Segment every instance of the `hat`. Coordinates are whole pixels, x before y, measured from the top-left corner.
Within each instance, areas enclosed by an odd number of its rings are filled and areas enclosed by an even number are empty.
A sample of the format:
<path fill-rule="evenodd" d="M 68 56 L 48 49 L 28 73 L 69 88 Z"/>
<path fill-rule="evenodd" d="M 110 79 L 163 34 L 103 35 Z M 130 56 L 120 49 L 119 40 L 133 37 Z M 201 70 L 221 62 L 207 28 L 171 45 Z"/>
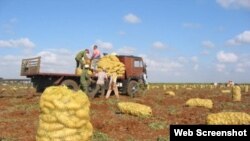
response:
<path fill-rule="evenodd" d="M 89 68 L 89 65 L 87 64 L 83 67 L 88 68 Z"/>
<path fill-rule="evenodd" d="M 116 56 L 118 54 L 114 52 L 113 52 L 109 55 L 113 55 Z"/>

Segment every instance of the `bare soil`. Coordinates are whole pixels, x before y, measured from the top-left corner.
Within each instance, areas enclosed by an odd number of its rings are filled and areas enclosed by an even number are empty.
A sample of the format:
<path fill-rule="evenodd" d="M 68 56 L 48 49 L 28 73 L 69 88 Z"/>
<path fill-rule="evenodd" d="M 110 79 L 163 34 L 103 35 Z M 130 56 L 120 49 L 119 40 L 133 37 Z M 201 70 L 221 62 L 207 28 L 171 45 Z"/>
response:
<path fill-rule="evenodd" d="M 97 141 L 101 140 L 128 141 L 139 141 L 144 140 L 148 141 L 165 140 L 169 140 L 169 124 L 206 124 L 206 118 L 209 113 L 215 113 L 225 111 L 234 111 L 250 113 L 250 93 L 242 92 L 242 102 L 233 102 L 231 94 L 225 94 L 221 93 L 221 89 L 208 89 L 210 88 L 186 90 L 186 89 L 172 90 L 177 94 L 173 96 L 166 95 L 164 90 L 160 88 L 156 89 L 148 90 L 144 96 L 139 96 L 134 98 L 124 95 L 122 95 L 119 101 L 112 95 L 108 100 L 98 97 L 92 100 L 91 101 L 90 111 L 91 121 L 94 128 L 94 135 L 92 140 Z M 39 100 L 41 93 L 36 93 L 30 94 L 30 91 L 17 91 L 12 93 L 4 92 L 0 93 L 0 141 L 35 141 L 35 137 L 38 124 L 38 120 L 40 112 L 39 107 Z M 118 109 L 116 104 L 120 101 L 128 101 L 135 102 L 147 105 L 151 107 L 153 112 L 153 116 L 149 118 L 143 118 L 125 114 L 122 114 Z M 213 102 L 213 108 L 209 109 L 202 107 L 189 107 L 184 104 L 189 98 L 210 98 Z"/>

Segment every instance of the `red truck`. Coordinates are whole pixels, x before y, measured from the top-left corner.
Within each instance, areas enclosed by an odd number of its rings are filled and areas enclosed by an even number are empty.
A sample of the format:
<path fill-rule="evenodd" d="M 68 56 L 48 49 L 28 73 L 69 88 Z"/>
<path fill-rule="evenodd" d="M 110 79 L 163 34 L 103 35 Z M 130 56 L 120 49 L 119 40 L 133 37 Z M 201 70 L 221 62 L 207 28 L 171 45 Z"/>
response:
<path fill-rule="evenodd" d="M 79 89 L 80 81 L 80 76 L 77 75 L 72 73 L 73 74 L 59 73 L 52 73 L 40 72 L 41 57 L 36 57 L 34 58 L 22 59 L 21 70 L 21 76 L 25 76 L 28 78 L 30 78 L 33 85 L 37 90 L 38 92 L 42 92 L 46 87 L 60 85 L 65 85 L 72 89 L 77 90 Z M 145 80 L 142 75 L 147 73 L 146 69 L 146 65 L 141 57 L 126 55 L 117 55 L 117 57 L 125 66 L 125 73 L 122 77 L 118 77 L 117 82 L 118 88 L 121 94 L 126 94 L 133 96 L 143 85 L 144 89 L 146 85 Z M 94 88 L 93 84 L 92 86 L 91 84 L 90 89 L 90 90 Z M 92 78 L 96 79 L 94 76 Z"/>

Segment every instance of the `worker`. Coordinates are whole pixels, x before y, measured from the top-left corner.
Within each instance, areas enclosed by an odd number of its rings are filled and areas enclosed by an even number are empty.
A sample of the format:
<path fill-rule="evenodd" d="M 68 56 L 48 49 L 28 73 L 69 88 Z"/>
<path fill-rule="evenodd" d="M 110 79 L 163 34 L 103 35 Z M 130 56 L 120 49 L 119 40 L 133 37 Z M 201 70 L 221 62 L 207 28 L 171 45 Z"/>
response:
<path fill-rule="evenodd" d="M 101 52 L 99 50 L 97 45 L 94 45 L 93 48 L 93 53 L 91 59 L 91 69 L 95 70 L 93 71 L 95 72 L 97 68 L 97 64 L 99 60 L 101 57 Z"/>
<path fill-rule="evenodd" d="M 229 80 L 227 84 L 227 87 L 233 87 L 234 86 L 234 82 L 230 80 Z"/>
<path fill-rule="evenodd" d="M 144 64 L 142 77 L 145 85 L 148 85 L 147 75 L 146 66 L 145 64 Z"/>
<path fill-rule="evenodd" d="M 77 54 L 75 58 L 76 62 L 76 68 L 80 67 L 81 64 L 81 68 L 84 69 L 84 65 L 85 65 L 87 60 L 89 60 L 88 56 L 89 52 L 89 49 L 84 49 L 86 50 L 81 51 L 78 53 Z"/>
<path fill-rule="evenodd" d="M 85 65 L 81 75 L 80 78 L 80 86 L 81 90 L 87 94 L 89 97 L 89 89 L 88 89 L 91 82 L 95 81 L 94 80 L 93 81 L 88 73 L 89 67 L 89 65 Z"/>
<path fill-rule="evenodd" d="M 111 77 L 110 75 L 109 87 L 105 98 L 108 99 L 112 91 L 114 91 L 116 98 L 119 99 L 119 94 L 117 84 L 117 74 L 116 73 L 112 73 Z"/>
<path fill-rule="evenodd" d="M 97 78 L 96 86 L 95 90 L 91 93 L 91 98 L 94 98 L 98 91 L 101 89 L 101 97 L 104 97 L 105 93 L 105 82 L 107 79 L 107 75 L 105 70 L 101 68 L 99 70 L 98 68 L 98 73 L 95 75 L 99 78 Z"/>

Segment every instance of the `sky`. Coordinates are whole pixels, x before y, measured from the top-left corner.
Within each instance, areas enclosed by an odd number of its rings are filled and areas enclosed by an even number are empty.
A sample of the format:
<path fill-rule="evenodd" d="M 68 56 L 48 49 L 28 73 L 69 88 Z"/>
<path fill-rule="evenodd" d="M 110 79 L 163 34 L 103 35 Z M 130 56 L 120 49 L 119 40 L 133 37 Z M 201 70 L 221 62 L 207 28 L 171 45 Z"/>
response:
<path fill-rule="evenodd" d="M 120 55 L 131 55 L 143 57 L 144 61 L 147 65 L 148 77 L 149 82 L 184 83 L 196 83 L 227 82 L 231 80 L 237 83 L 250 83 L 250 0 L 70 0 L 0 0 L 0 77 L 5 78 L 26 78 L 20 75 L 21 59 L 42 56 L 41 72 L 71 73 L 75 73 L 75 55 L 81 50 L 88 48 L 92 52 L 93 45 L 96 44 L 102 53 L 116 53 Z"/>

